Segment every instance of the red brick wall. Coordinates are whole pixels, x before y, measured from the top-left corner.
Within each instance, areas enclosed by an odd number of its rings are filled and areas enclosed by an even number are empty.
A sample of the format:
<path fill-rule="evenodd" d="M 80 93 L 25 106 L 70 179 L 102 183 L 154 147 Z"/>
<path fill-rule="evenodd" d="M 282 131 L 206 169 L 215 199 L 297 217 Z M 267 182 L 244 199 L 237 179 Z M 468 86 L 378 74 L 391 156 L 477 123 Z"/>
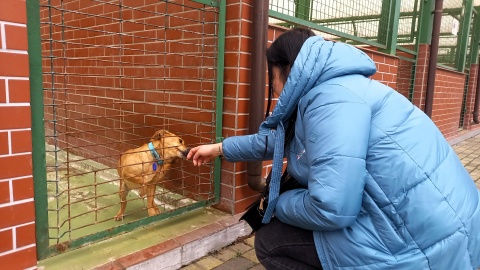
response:
<path fill-rule="evenodd" d="M 441 68 L 437 68 L 436 72 L 434 94 L 434 98 L 432 110 L 432 119 L 445 137 L 445 138 L 450 139 L 463 133 L 459 128 L 460 124 L 460 116 L 465 86 L 465 81 L 466 77 L 464 73 L 460 73 L 453 70 Z M 429 45 L 421 44 L 419 47 L 414 90 L 413 103 L 422 110 L 424 110 L 427 86 L 429 53 Z M 465 115 L 464 130 L 469 130 L 478 128 L 471 123 L 471 112 L 473 111 L 474 89 L 474 85 L 476 76 L 475 74 L 470 79 L 467 98 L 467 111 Z M 475 65 L 472 66 L 475 70 Z"/>
<path fill-rule="evenodd" d="M 42 0 L 41 5 L 51 4 L 53 8 L 41 7 L 40 14 L 42 25 L 42 44 L 45 99 L 46 136 L 52 136 L 57 131 L 59 147 L 69 152 L 114 168 L 120 153 L 148 142 L 157 129 L 166 129 L 182 137 L 188 145 L 212 142 L 215 138 L 214 112 L 215 108 L 216 56 L 218 10 L 190 1 L 159 1 L 155 0 L 135 1 L 123 1 L 121 8 L 118 3 L 94 2 L 87 0 L 70 1 L 66 3 L 53 2 Z M 195 168 L 184 162 L 183 174 L 178 170 L 171 171 L 170 179 L 179 179 L 189 175 L 186 186 L 194 186 L 191 193 L 212 195 L 209 168 Z M 56 118 L 56 127 L 51 121 Z M 52 80 L 51 72 L 55 73 Z"/>
<path fill-rule="evenodd" d="M 193 123 L 209 117 L 201 110 L 212 110 L 214 105 L 211 93 L 214 87 L 215 69 L 214 53 L 215 15 L 212 11 L 202 12 L 193 8 L 202 8 L 200 4 L 182 2 L 167 3 L 154 0 L 140 1 L 124 1 L 121 12 L 117 4 L 93 3 L 88 0 L 78 0 L 64 4 L 65 13 L 53 8 L 42 8 L 41 13 L 44 63 L 43 68 L 45 73 L 51 72 L 50 49 L 56 57 L 53 62 L 56 93 L 57 115 L 64 120 L 56 125 L 61 133 L 76 133 L 68 138 L 68 144 L 72 146 L 71 152 L 81 154 L 87 158 L 98 159 L 99 153 L 106 158 L 98 160 L 112 166 L 117 160 L 109 158 L 112 154 L 139 145 L 152 135 L 156 129 L 166 127 L 171 131 L 182 134 L 211 133 L 213 129 L 203 130 Z M 49 41 L 50 23 L 59 24 L 63 18 L 65 28 L 53 26 L 53 45 Z M 52 89 L 52 77 L 48 74 L 43 77 L 47 88 Z M 45 104 L 52 104 L 52 96 L 47 90 Z M 52 119 L 52 107 L 47 107 L 46 120 Z M 188 137 L 191 144 L 194 137 Z M 46 131 L 51 134 L 52 127 Z M 199 97 L 199 90 L 204 95 Z M 67 139 L 61 138 L 64 144 Z M 164 16 L 167 11 L 170 16 Z"/>
<path fill-rule="evenodd" d="M 33 194 L 31 131 L 30 99 L 28 57 L 27 51 L 28 47 L 26 25 L 26 10 L 25 1 L 17 0 L 1 0 L 0 5 L 0 138 L 0 189 L 0 264 L 2 269 L 35 269 L 36 263 L 35 224 Z"/>
<path fill-rule="evenodd" d="M 384 84 L 385 84 L 394 89 L 396 89 L 397 76 L 398 70 L 398 64 L 399 60 L 397 57 L 393 57 L 389 55 L 374 51 L 373 50 L 363 49 L 364 52 L 371 58 L 372 58 L 375 63 L 377 68 L 377 72 L 370 78 L 377 80 Z"/>
<path fill-rule="evenodd" d="M 465 74 L 439 68 L 437 68 L 436 74 L 435 85 L 434 100 L 432 110 L 432 119 L 445 137 L 450 138 L 458 134 L 459 128 L 460 115 L 465 85 Z"/>
<path fill-rule="evenodd" d="M 248 134 L 249 89 L 250 76 L 251 26 L 251 15 L 252 11 L 251 0 L 231 0 L 227 2 L 225 61 L 224 90 L 223 135 L 225 137 Z M 246 163 L 242 162 L 236 163 L 231 163 L 222 161 L 221 186 L 221 194 L 220 203 L 216 206 L 220 209 L 230 213 L 238 213 L 244 211 L 246 206 L 252 201 L 244 198 L 254 197 L 255 193 L 248 187 L 246 173 Z"/>
<path fill-rule="evenodd" d="M 396 91 L 406 97 L 410 99 L 410 90 L 413 89 L 414 74 L 413 74 L 415 66 L 415 56 L 401 51 L 397 51 L 398 55 L 404 57 L 398 59 L 398 68 L 396 86 Z M 409 47 L 407 48 L 413 50 L 414 48 Z M 406 60 L 411 59 L 413 60 Z"/>

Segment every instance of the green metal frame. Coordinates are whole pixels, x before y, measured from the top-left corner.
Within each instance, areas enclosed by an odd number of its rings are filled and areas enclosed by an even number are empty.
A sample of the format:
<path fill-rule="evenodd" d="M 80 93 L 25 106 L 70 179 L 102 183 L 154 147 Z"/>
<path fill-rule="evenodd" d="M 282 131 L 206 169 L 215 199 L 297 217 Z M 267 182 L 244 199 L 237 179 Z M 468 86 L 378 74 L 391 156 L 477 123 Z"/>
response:
<path fill-rule="evenodd" d="M 467 65 L 466 70 L 467 71 L 463 98 L 462 103 L 462 110 L 461 108 L 459 127 L 461 130 L 464 126 L 464 118 L 467 113 L 467 99 L 469 79 L 471 70 L 470 65 L 478 64 L 479 47 L 480 37 L 480 19 L 478 16 L 480 11 L 480 7 L 473 7 L 472 17 L 473 19 L 473 13 L 477 14 L 476 15 L 473 21 L 472 37 L 470 41 L 470 54 L 466 64 Z"/>
<path fill-rule="evenodd" d="M 158 216 L 141 219 L 90 235 L 55 245 L 49 246 L 48 213 L 46 166 L 45 134 L 42 71 L 42 62 L 40 28 L 40 8 L 38 0 L 27 0 L 27 13 L 28 49 L 30 65 L 30 83 L 32 130 L 32 149 L 34 188 L 34 196 L 36 216 L 36 232 L 37 258 L 41 259 L 76 248 L 82 247 L 86 244 L 103 240 L 118 234 L 127 232 L 139 227 L 170 218 L 193 210 L 211 205 L 219 202 L 220 194 L 220 178 L 221 168 L 220 159 L 216 159 L 214 163 L 214 198 L 209 200 L 201 201 L 185 207 Z M 226 9 L 226 0 L 211 1 L 193 0 L 199 3 L 219 8 L 219 17 L 217 61 L 216 96 L 216 126 L 215 131 L 216 141 L 222 141 L 222 136 L 223 91 L 224 69 L 225 35 Z"/>
<path fill-rule="evenodd" d="M 420 9 L 421 12 L 419 20 L 418 41 L 418 45 L 420 44 L 430 44 L 431 42 L 431 35 L 433 27 L 433 17 L 434 5 L 434 1 L 430 0 L 424 0 L 426 1 L 422 1 Z M 417 52 L 418 50 L 418 46 L 417 47 Z"/>
<path fill-rule="evenodd" d="M 310 11 L 311 13 L 311 4 L 312 4 L 310 0 L 295 0 L 295 17 L 305 20 L 310 20 L 311 16 Z"/>
<path fill-rule="evenodd" d="M 480 38 L 480 7 L 476 7 L 475 6 L 474 11 L 476 14 L 475 23 L 472 36 L 470 48 L 470 64 L 477 64 L 478 62 Z"/>
<path fill-rule="evenodd" d="M 456 62 L 455 61 L 455 66 L 459 72 L 464 72 L 466 61 L 467 52 L 468 46 L 468 39 L 469 35 L 473 9 L 473 0 L 465 0 L 466 2 L 465 8 L 462 19 L 460 23 L 460 32 L 458 38 L 456 54 L 455 58 Z"/>
<path fill-rule="evenodd" d="M 310 11 L 312 2 L 309 0 L 295 0 L 295 16 L 287 15 L 271 9 L 269 11 L 269 16 L 286 22 L 277 25 L 288 27 L 292 25 L 301 25 L 306 26 L 312 29 L 338 36 L 340 41 L 355 45 L 370 45 L 379 48 L 380 51 L 391 55 L 396 55 L 398 51 L 406 52 L 414 56 L 414 59 L 406 58 L 404 59 L 415 63 L 418 50 L 420 31 L 415 30 L 421 24 L 416 22 L 417 18 L 431 18 L 431 10 L 426 11 L 422 9 L 425 1 L 430 2 L 432 8 L 434 2 L 427 0 L 415 0 L 413 11 L 409 12 L 401 12 L 401 0 L 382 0 L 381 15 L 367 15 L 311 20 Z M 330 25 L 359 22 L 358 21 L 364 22 L 369 21 L 379 21 L 378 34 L 374 37 L 359 37 L 336 30 L 322 25 L 325 24 Z M 407 35 L 398 36 L 398 29 L 401 17 L 411 17 L 412 21 L 411 28 L 411 32 Z M 397 44 L 402 37 L 407 42 L 411 42 L 415 41 L 415 49 L 409 49 Z M 414 64 L 410 89 L 410 97 L 413 97 L 413 91 L 415 68 Z M 429 20 L 426 31 L 431 30 L 432 20 Z M 418 5 L 420 5 L 420 9 L 417 9 Z"/>
<path fill-rule="evenodd" d="M 33 167 L 34 189 L 36 232 L 37 257 L 42 258 L 46 257 L 48 253 L 45 247 L 47 247 L 49 242 L 48 235 L 48 204 L 46 178 L 46 159 L 44 121 L 43 85 L 42 76 L 42 63 L 40 37 L 40 9 L 38 0 L 26 0 L 27 12 L 27 24 L 28 42 L 30 91 L 31 103 L 32 135 L 32 157 Z"/>
<path fill-rule="evenodd" d="M 417 29 L 417 19 L 416 21 L 417 16 L 419 16 L 417 9 L 418 3 L 419 5 L 419 0 L 415 0 L 414 4 L 414 8 L 412 18 L 412 24 L 410 32 L 410 42 L 414 40 L 416 31 Z"/>
<path fill-rule="evenodd" d="M 280 12 L 272 10 L 269 10 L 269 16 L 295 25 L 301 25 L 306 26 L 312 29 L 320 31 L 341 37 L 346 38 L 350 40 L 357 41 L 361 43 L 370 45 L 384 49 L 386 49 L 386 45 L 373 41 L 369 40 L 345 33 L 323 26 L 316 23 L 298 18 L 292 16 L 286 15 Z"/>
<path fill-rule="evenodd" d="M 381 18 L 379 22 L 378 33 L 378 42 L 382 44 L 386 44 L 386 49 L 382 51 L 392 55 L 396 54 L 397 41 L 399 20 L 400 16 L 400 8 L 401 0 L 382 0 L 382 13 Z M 386 33 L 381 33 L 382 29 L 386 29 Z"/>
<path fill-rule="evenodd" d="M 222 135 L 223 121 L 223 91 L 224 69 L 225 38 L 226 12 L 226 0 L 221 0 L 219 8 L 219 19 L 218 42 L 217 71 L 217 80 L 216 103 L 216 142 L 221 142 L 223 139 Z M 214 203 L 218 203 L 220 198 L 221 167 L 221 162 L 220 157 L 217 157 L 214 162 L 214 196 L 215 200 Z"/>
<path fill-rule="evenodd" d="M 310 16 L 312 1 L 308 0 L 295 0 L 295 16 L 290 16 L 274 10 L 269 10 L 269 16 L 286 22 L 284 23 L 279 23 L 280 26 L 289 27 L 292 25 L 301 25 L 306 26 L 312 29 L 338 36 L 343 41 L 349 40 L 351 44 L 366 44 L 380 48 L 383 52 L 395 55 L 397 49 L 409 53 L 416 54 L 416 52 L 397 45 L 399 36 L 398 33 L 399 20 L 401 17 L 412 16 L 412 30 L 410 34 L 401 36 L 407 38 L 407 42 L 413 42 L 416 33 L 414 29 L 416 26 L 416 19 L 419 15 L 416 8 L 418 4 L 424 2 L 419 0 L 414 0 L 414 12 L 400 12 L 401 6 L 401 0 L 382 0 L 382 15 L 353 16 L 337 18 L 310 20 Z M 356 22 L 375 21 L 380 19 L 379 34 L 374 37 L 359 37 L 338 31 L 328 27 L 323 26 L 322 24 L 334 25 L 336 23 L 341 24 L 349 22 Z M 381 29 L 387 29 L 384 33 L 380 33 Z"/>

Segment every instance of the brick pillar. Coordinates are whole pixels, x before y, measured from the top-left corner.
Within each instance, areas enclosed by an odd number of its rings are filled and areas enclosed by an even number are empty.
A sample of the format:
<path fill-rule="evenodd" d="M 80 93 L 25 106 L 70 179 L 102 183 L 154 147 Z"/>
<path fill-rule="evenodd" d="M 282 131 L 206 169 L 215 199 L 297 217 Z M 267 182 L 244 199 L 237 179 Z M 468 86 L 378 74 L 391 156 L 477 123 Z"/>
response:
<path fill-rule="evenodd" d="M 248 123 L 250 80 L 251 18 L 252 8 L 251 1 L 245 0 L 233 0 L 227 1 L 226 12 L 225 70 L 224 81 L 224 96 L 223 127 L 222 133 L 225 138 L 238 135 L 244 135 L 248 133 Z M 222 164 L 220 202 L 216 207 L 222 210 L 233 214 L 241 212 L 251 203 L 256 194 L 249 187 L 247 183 L 246 164 L 245 162 L 232 163 L 224 161 Z"/>
<path fill-rule="evenodd" d="M 35 237 L 35 217 L 33 195 L 31 128 L 29 73 L 27 48 L 26 3 L 20 0 L 1 0 L 0 5 L 0 148 L 0 198 L 0 264 L 2 269 L 35 269 L 37 264 Z"/>
<path fill-rule="evenodd" d="M 248 134 L 248 124 L 250 100 L 250 91 L 261 91 L 262 89 L 250 89 L 251 49 L 251 44 L 252 28 L 251 15 L 253 9 L 251 0 L 232 0 L 227 2 L 226 25 L 225 62 L 224 92 L 223 135 L 226 138 L 231 136 L 244 135 Z M 258 197 L 258 193 L 250 188 L 247 181 L 246 162 L 229 163 L 225 161 L 222 164 L 220 203 L 216 206 L 221 210 L 235 214 L 242 212 Z M 268 32 L 267 47 L 281 34 L 286 31 L 286 28 L 270 26 Z M 262 176 L 266 177 L 272 162 L 268 161 L 263 163 L 264 167 Z M 265 87 L 264 91 L 268 91 Z"/>
<path fill-rule="evenodd" d="M 473 121 L 473 116 L 472 114 L 475 108 L 474 109 L 475 91 L 476 93 L 477 76 L 478 72 L 477 71 L 479 67 L 478 64 L 472 64 L 470 68 L 470 73 L 468 85 L 468 91 L 466 99 L 466 110 L 463 125 L 465 130 L 473 129 L 478 128 L 478 124 L 477 126 Z"/>

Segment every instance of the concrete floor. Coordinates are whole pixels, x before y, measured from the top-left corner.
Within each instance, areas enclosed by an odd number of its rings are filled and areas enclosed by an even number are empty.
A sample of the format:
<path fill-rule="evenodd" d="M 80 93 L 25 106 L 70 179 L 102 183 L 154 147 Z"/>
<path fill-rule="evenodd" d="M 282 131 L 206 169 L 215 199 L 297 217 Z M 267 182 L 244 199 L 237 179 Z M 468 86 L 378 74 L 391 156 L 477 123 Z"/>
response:
<path fill-rule="evenodd" d="M 50 245 L 57 244 L 93 234 L 101 231 L 105 231 L 126 223 L 148 217 L 145 198 L 141 198 L 136 190 L 130 191 L 127 197 L 128 201 L 124 219 L 120 221 L 113 220 L 119 209 L 119 183 L 116 169 L 109 168 L 99 163 L 89 160 L 84 160 L 80 157 L 69 154 L 67 163 L 66 153 L 62 151 L 58 152 L 56 158 L 53 151 L 47 151 L 46 161 L 47 165 L 47 177 L 48 211 Z M 156 203 L 162 213 L 190 205 L 196 202 L 179 194 L 157 187 Z M 46 148 L 52 150 L 51 145 Z"/>
<path fill-rule="evenodd" d="M 230 217 L 223 212 L 210 208 L 196 210 L 173 218 L 142 227 L 127 233 L 93 244 L 39 261 L 38 268 L 48 270 L 63 270 L 67 269 L 71 270 L 92 269 L 99 266 L 125 257 L 130 254 L 150 248 L 161 243 L 166 243 L 179 236 L 188 234 L 208 225 Z"/>

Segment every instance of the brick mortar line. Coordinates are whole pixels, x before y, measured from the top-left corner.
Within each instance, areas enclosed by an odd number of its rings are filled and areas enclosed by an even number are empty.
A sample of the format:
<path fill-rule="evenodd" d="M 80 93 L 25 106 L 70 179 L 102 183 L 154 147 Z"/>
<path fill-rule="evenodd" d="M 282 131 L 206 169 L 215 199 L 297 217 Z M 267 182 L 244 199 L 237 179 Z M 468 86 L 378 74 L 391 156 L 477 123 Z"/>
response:
<path fill-rule="evenodd" d="M 3 256 L 14 253 L 20 251 L 31 248 L 36 246 L 36 244 L 31 244 L 29 245 L 28 245 L 15 249 L 10 250 L 2 253 L 0 253 L 0 257 Z"/>
<path fill-rule="evenodd" d="M 12 157 L 15 156 L 30 155 L 33 153 L 31 152 L 23 152 L 19 153 L 15 153 L 4 155 L 0 155 L 0 158 Z"/>
<path fill-rule="evenodd" d="M 30 225 L 35 224 L 35 221 L 31 221 L 33 222 L 29 222 L 17 225 L 11 227 L 5 228 L 0 229 L 0 232 L 6 231 L 11 229 L 15 229 L 21 227 L 27 226 Z"/>
<path fill-rule="evenodd" d="M 6 49 L 6 39 L 5 26 L 4 22 L 0 21 L 0 31 L 1 39 L 2 43 L 1 41 L 1 46 L 0 48 L 2 49 Z"/>
<path fill-rule="evenodd" d="M 33 176 L 31 175 L 27 175 L 25 176 L 13 177 L 1 179 L 0 177 L 0 182 L 3 182 L 12 181 L 24 179 L 30 178 Z"/>
<path fill-rule="evenodd" d="M 30 199 L 18 200 L 20 201 L 15 201 L 8 203 L 0 204 L 0 208 L 1 208 L 17 205 L 23 204 L 31 202 L 34 202 L 34 198 L 28 198 Z"/>
<path fill-rule="evenodd" d="M 0 25 L 8 25 L 22 27 L 27 27 L 27 25 L 26 24 L 18 23 L 11 22 L 7 21 L 0 21 Z"/>

